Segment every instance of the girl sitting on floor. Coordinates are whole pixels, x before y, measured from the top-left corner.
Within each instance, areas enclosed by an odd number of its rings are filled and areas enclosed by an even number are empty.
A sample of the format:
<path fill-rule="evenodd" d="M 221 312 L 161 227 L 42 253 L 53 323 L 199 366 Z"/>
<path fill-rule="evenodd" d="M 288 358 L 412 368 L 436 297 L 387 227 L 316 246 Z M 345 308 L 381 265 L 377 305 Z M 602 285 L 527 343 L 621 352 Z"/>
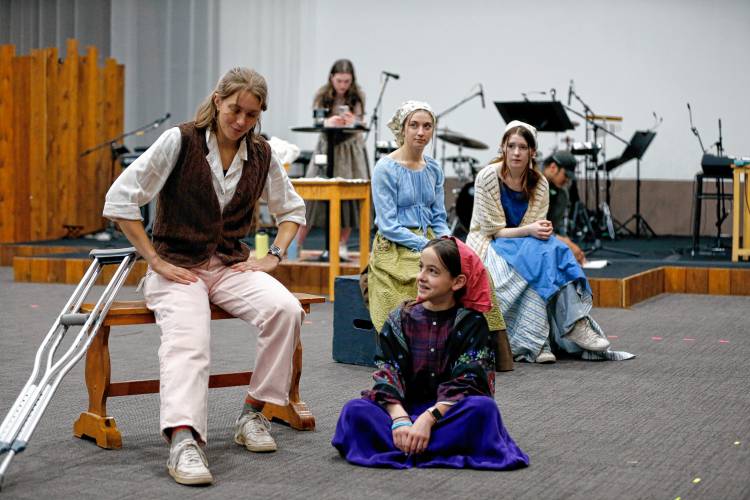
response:
<path fill-rule="evenodd" d="M 478 256 L 467 245 L 452 237 L 430 240 L 421 253 L 417 281 L 418 289 L 416 301 L 406 302 L 391 312 L 379 335 L 373 389 L 362 392 L 363 398 L 349 401 L 342 409 L 332 443 L 348 462 L 361 466 L 403 469 L 413 467 L 437 467 L 503 470 L 525 467 L 530 461 L 504 429 L 494 395 L 494 342 L 483 314 L 491 309 L 492 305 L 488 276 Z"/>

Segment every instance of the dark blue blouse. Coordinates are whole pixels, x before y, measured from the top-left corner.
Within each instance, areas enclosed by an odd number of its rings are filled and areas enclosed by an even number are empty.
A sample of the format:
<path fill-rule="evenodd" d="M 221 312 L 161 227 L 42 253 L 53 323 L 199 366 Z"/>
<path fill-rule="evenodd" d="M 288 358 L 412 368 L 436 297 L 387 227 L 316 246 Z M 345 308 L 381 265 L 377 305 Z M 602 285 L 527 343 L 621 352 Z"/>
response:
<path fill-rule="evenodd" d="M 515 191 L 507 187 L 505 184 L 501 183 L 501 194 L 500 199 L 502 207 L 505 213 L 506 221 L 506 227 L 510 228 L 514 228 L 519 226 L 528 208 L 528 199 L 524 199 L 524 193 Z"/>

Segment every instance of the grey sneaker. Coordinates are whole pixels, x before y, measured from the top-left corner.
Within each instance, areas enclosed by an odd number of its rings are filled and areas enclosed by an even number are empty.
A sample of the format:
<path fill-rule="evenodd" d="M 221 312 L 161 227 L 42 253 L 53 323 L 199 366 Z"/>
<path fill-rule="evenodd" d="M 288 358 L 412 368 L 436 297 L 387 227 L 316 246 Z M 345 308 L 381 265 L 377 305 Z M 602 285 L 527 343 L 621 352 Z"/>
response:
<path fill-rule="evenodd" d="M 541 351 L 536 358 L 535 362 L 542 364 L 550 364 L 556 362 L 556 358 L 554 354 L 550 351 Z"/>
<path fill-rule="evenodd" d="M 564 337 L 573 342 L 583 349 L 590 351 L 600 352 L 605 351 L 610 347 L 610 342 L 605 338 L 596 333 L 590 325 L 588 319 L 584 318 L 577 322 L 573 329 Z"/>
<path fill-rule="evenodd" d="M 167 466 L 169 473 L 177 483 L 187 485 L 199 485 L 210 484 L 213 482 L 213 478 L 208 468 L 207 458 L 194 439 L 186 439 L 171 447 Z"/>
<path fill-rule="evenodd" d="M 270 423 L 262 413 L 254 412 L 250 412 L 240 416 L 235 425 L 235 434 L 234 439 L 237 444 L 244 445 L 247 450 L 255 452 L 272 452 L 277 450 L 277 446 L 269 431 L 271 426 Z"/>

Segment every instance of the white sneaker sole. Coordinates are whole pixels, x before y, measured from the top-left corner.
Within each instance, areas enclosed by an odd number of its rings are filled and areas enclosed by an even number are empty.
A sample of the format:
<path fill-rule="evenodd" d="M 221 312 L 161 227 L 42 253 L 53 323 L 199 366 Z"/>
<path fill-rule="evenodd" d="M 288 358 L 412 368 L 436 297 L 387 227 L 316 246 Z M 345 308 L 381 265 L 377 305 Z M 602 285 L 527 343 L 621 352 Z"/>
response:
<path fill-rule="evenodd" d="M 213 483 L 213 478 L 209 471 L 207 474 L 199 475 L 184 475 L 179 473 L 174 469 L 168 466 L 168 471 L 170 475 L 178 484 L 189 485 L 205 485 Z"/>
<path fill-rule="evenodd" d="M 235 436 L 235 443 L 241 446 L 244 446 L 248 451 L 262 453 L 274 452 L 277 451 L 277 446 L 275 442 L 264 444 L 260 444 L 247 442 L 243 439 L 241 435 L 237 435 L 239 436 Z"/>

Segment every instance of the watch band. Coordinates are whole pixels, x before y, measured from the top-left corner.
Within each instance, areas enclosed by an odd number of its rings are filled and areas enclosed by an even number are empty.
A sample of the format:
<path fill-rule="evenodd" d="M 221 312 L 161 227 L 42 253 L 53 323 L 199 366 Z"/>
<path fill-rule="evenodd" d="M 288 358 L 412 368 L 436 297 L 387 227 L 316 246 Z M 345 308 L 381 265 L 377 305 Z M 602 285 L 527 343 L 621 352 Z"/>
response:
<path fill-rule="evenodd" d="M 432 415 L 436 422 L 440 421 L 440 418 L 441 420 L 443 416 L 442 414 L 437 407 L 432 407 L 428 409 L 429 413 Z"/>
<path fill-rule="evenodd" d="M 271 245 L 269 248 L 268 253 L 269 254 L 274 256 L 281 262 L 283 258 L 282 251 L 279 247 L 275 245 Z"/>

